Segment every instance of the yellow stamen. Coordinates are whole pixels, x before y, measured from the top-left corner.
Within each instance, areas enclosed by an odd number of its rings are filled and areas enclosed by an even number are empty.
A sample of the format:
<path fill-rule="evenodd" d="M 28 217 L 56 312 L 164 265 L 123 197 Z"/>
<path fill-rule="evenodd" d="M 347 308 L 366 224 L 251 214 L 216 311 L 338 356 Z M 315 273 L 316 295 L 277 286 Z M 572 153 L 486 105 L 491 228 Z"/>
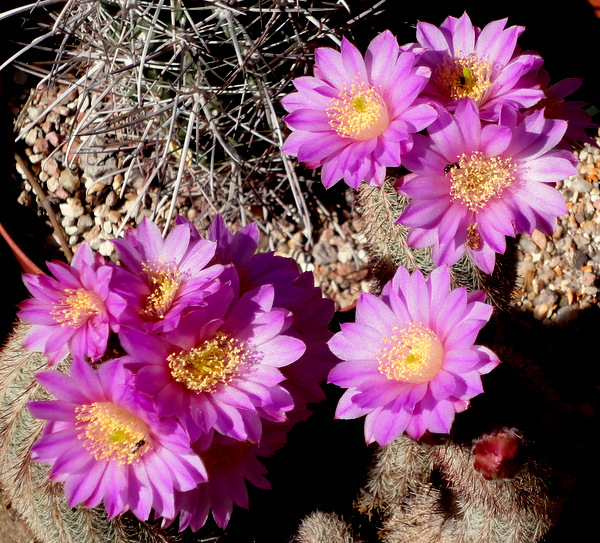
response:
<path fill-rule="evenodd" d="M 178 353 L 173 353 L 167 357 L 172 377 L 177 381 L 182 383 L 190 390 L 197 392 L 212 392 L 219 385 L 228 383 L 236 376 L 241 366 L 249 360 L 249 353 L 240 341 L 227 335 L 223 332 L 218 332 L 213 338 L 205 341 L 198 347 Z"/>
<path fill-rule="evenodd" d="M 73 328 L 77 328 L 93 317 L 102 313 L 103 307 L 103 303 L 100 297 L 94 292 L 82 288 L 80 289 L 65 289 L 63 299 L 58 303 L 53 304 L 53 308 L 50 313 L 56 322 L 60 323 L 64 327 L 68 326 Z"/>
<path fill-rule="evenodd" d="M 142 268 L 142 272 L 151 286 L 152 291 L 146 299 L 142 314 L 148 317 L 163 319 L 170 308 L 176 297 L 182 282 L 183 277 L 175 264 L 167 264 L 160 259 L 156 261 L 143 263 Z"/>
<path fill-rule="evenodd" d="M 126 410 L 110 402 L 95 402 L 88 405 L 79 406 L 76 410 L 76 429 L 80 431 L 78 438 L 84 440 L 84 446 L 92 454 L 96 460 L 103 460 L 114 461 L 121 465 L 136 462 L 151 448 L 148 427 L 144 422 Z"/>
<path fill-rule="evenodd" d="M 442 94 L 453 100 L 469 97 L 479 104 L 483 101 L 491 84 L 492 65 L 487 60 L 478 58 L 474 52 L 466 56 L 459 51 L 455 57 L 445 56 L 442 63 L 435 68 L 432 78 L 435 85 Z"/>
<path fill-rule="evenodd" d="M 390 123 L 387 107 L 379 92 L 373 87 L 365 83 L 354 83 L 347 89 L 342 90 L 337 98 L 333 97 L 327 110 L 330 126 L 342 137 L 357 140 L 368 140 L 379 136 L 386 130 Z"/>
<path fill-rule="evenodd" d="M 392 335 L 387 335 L 381 340 L 382 345 L 377 358 L 379 363 L 378 368 L 381 373 L 389 379 L 416 384 L 429 381 L 441 370 L 443 355 L 443 347 L 437 335 L 431 330 L 420 323 L 413 322 L 407 327 L 400 330 L 397 326 L 392 329 Z"/>
<path fill-rule="evenodd" d="M 463 153 L 459 158 L 457 167 L 452 168 L 449 173 L 451 180 L 450 194 L 453 201 L 459 201 L 472 211 L 478 211 L 485 207 L 489 200 L 493 198 L 499 198 L 504 190 L 513 185 L 517 168 L 510 159 L 504 159 L 497 157 L 487 158 L 480 152 L 475 152 L 468 156 Z"/>

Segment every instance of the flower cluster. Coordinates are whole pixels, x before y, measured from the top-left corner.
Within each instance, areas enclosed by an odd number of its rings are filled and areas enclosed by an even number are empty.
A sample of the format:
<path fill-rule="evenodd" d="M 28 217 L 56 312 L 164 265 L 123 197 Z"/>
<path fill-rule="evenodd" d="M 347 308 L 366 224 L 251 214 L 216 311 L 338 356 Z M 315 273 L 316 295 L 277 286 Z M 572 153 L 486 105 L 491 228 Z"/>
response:
<path fill-rule="evenodd" d="M 372 40 L 363 58 L 355 46 L 343 39 L 340 52 L 325 47 L 315 51 L 314 75 L 294 79 L 296 90 L 281 100 L 288 113 L 285 120 L 291 132 L 282 149 L 312 168 L 321 166 L 322 181 L 327 188 L 342 179 L 353 189 L 363 182 L 379 187 L 384 181 L 387 167 L 402 166 L 410 172 L 396 181 L 396 189 L 411 200 L 397 221 L 409 228 L 408 244 L 415 248 L 433 247 L 434 265 L 454 265 L 466 252 L 483 272 L 493 273 L 496 254 L 506 251 L 505 237 L 538 229 L 551 235 L 557 220 L 567 209 L 554 184 L 576 173 L 574 156 L 569 150 L 571 144 L 591 141 L 584 130 L 594 126 L 582 103 L 563 100 L 578 88 L 581 80 L 569 79 L 551 85 L 541 57 L 533 52 L 522 52 L 516 44 L 525 27 L 507 25 L 506 19 L 491 22 L 482 29 L 474 26 L 466 13 L 459 18 L 449 17 L 438 27 L 421 21 L 416 26 L 416 42 L 400 46 L 389 30 Z"/>
<path fill-rule="evenodd" d="M 215 217 L 206 240 L 190 222 L 181 218 L 164 239 L 157 225 L 144 219 L 136 229 L 129 229 L 123 239 L 114 240 L 120 263 L 106 261 L 83 243 L 70 264 L 48 263 L 54 277 L 24 275 L 24 281 L 34 297 L 21 303 L 20 318 L 32 326 L 24 346 L 45 353 L 49 365 L 64 364 L 38 374 L 39 383 L 55 398 L 28 404 L 34 416 L 48 421 L 41 438 L 32 448 L 32 459 L 51 465 L 51 478 L 63 483 L 69 506 L 93 507 L 103 502 L 110 518 L 130 510 L 140 519 L 161 518 L 165 525 L 178 521 L 180 529 L 203 527 L 210 512 L 219 526 L 226 527 L 235 504 L 247 508 L 246 480 L 261 488 L 269 488 L 260 458 L 269 456 L 284 444 L 290 427 L 309 416 L 308 403 L 324 400 L 319 382 L 324 381 L 335 360 L 327 345 L 334 302 L 323 298 L 310 272 L 301 273 L 293 260 L 268 253 L 257 253 L 259 233 L 255 224 L 231 233 L 221 216 Z"/>
<path fill-rule="evenodd" d="M 281 99 L 290 133 L 281 149 L 312 168 L 321 167 L 321 180 L 327 188 L 342 179 L 355 190 L 363 182 L 375 187 L 383 185 L 388 167 L 401 167 L 405 170 L 393 186 L 410 201 L 396 221 L 408 228 L 407 244 L 415 249 L 431 248 L 435 269 L 426 280 L 418 270 L 411 275 L 401 267 L 380 298 L 363 293 L 356 307 L 356 322 L 344 324 L 328 345 L 342 361 L 329 373 L 329 381 L 346 389 L 337 406 L 336 418 L 365 417 L 365 441 L 387 444 L 404 432 L 417 440 L 426 432 L 449 433 L 455 414 L 467 408 L 470 399 L 483 391 L 480 377 L 500 362 L 489 349 L 474 344 L 478 333 L 493 313 L 482 293 L 468 293 L 463 289 L 450 290 L 449 268 L 466 255 L 483 273 L 492 274 L 497 254 L 506 252 L 506 237 L 538 230 L 551 235 L 567 206 L 555 184 L 576 173 L 572 146 L 592 142 L 585 129 L 596 127 L 582 102 L 564 100 L 582 84 L 578 79 L 567 79 L 551 85 L 541 57 L 535 52 L 521 51 L 517 42 L 525 27 L 507 25 L 507 19 L 494 21 L 480 29 L 464 14 L 459 18 L 450 16 L 438 27 L 421 21 L 416 25 L 416 42 L 400 46 L 389 29 L 371 40 L 364 56 L 344 38 L 339 51 L 324 47 L 315 51 L 314 75 L 294 79 L 295 91 Z"/>
<path fill-rule="evenodd" d="M 418 22 L 415 42 L 401 46 L 389 30 L 373 38 L 364 56 L 345 38 L 339 50 L 316 49 L 314 75 L 294 79 L 295 91 L 282 99 L 290 134 L 282 149 L 311 168 L 319 167 L 326 188 L 342 180 L 355 190 L 362 182 L 381 187 L 391 166 L 409 171 L 394 184 L 410 201 L 397 221 L 409 228 L 408 245 L 417 248 L 431 247 L 435 268 L 428 277 L 400 268 L 378 297 L 364 292 L 356 305 L 356 322 L 345 323 L 335 336 L 328 331 L 334 302 L 323 298 L 310 273 L 300 273 L 294 260 L 258 251 L 259 231 L 254 223 L 232 233 L 218 214 L 204 238 L 190 222 L 180 217 L 166 238 L 148 219 L 114 242 L 120 262 L 106 261 L 83 243 L 70 264 L 48 263 L 52 276 L 23 276 L 32 297 L 21 304 L 20 318 L 31 326 L 23 346 L 43 353 L 52 368 L 37 375 L 39 383 L 55 398 L 28 404 L 34 416 L 47 421 L 41 438 L 31 449 L 33 459 L 52 466 L 50 477 L 63 483 L 69 505 L 104 506 L 110 518 L 130 510 L 140 519 L 160 518 L 164 527 L 177 522 L 180 530 L 202 528 L 210 514 L 221 528 L 227 525 L 234 506 L 248 507 L 247 481 L 260 488 L 270 487 L 262 460 L 284 445 L 289 428 L 310 416 L 309 404 L 325 399 L 319 383 L 326 380 L 346 389 L 337 406 L 336 418 L 365 417 L 365 441 L 386 445 L 404 433 L 417 440 L 427 432 L 449 433 L 455 417 L 483 390 L 481 378 L 501 362 L 491 350 L 474 342 L 493 312 L 483 293 L 451 288 L 450 267 L 466 253 L 485 274 L 494 272 L 496 254 L 506 251 L 506 237 L 537 229 L 550 234 L 567 208 L 555 184 L 576 172 L 570 145 L 590 141 L 584 130 L 593 126 L 581 102 L 565 102 L 581 82 L 569 79 L 552 85 L 539 54 L 519 51 L 517 40 L 524 28 L 499 20 L 477 29 L 466 14 L 448 18 L 439 26 Z"/>

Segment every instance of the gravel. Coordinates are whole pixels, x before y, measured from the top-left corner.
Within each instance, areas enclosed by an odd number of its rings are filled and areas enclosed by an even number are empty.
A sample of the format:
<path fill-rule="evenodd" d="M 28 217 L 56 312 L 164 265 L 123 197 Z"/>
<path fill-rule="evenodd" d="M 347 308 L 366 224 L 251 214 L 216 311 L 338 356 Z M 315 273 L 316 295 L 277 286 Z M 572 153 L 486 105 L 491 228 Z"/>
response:
<path fill-rule="evenodd" d="M 598 303 L 600 263 L 600 189 L 598 180 L 600 172 L 600 149 L 586 144 L 583 149 L 575 152 L 579 161 L 577 174 L 559 183 L 558 188 L 567 202 L 568 214 L 558 218 L 557 228 L 551 237 L 535 230 L 532 235 L 522 234 L 518 242 L 520 287 L 519 294 L 513 306 L 522 311 L 531 311 L 538 320 L 566 323 L 573 318 L 578 310 L 586 309 Z M 595 141 L 600 142 L 600 136 Z"/>
<path fill-rule="evenodd" d="M 37 177 L 39 185 L 53 205 L 58 222 L 62 225 L 68 245 L 74 250 L 85 240 L 107 258 L 116 259 L 112 239 L 122 234 L 126 214 L 130 214 L 128 224 L 136 224 L 145 216 L 152 217 L 152 209 L 160 209 L 159 195 L 151 189 L 141 202 L 137 203 L 137 183 L 124 187 L 122 174 L 113 175 L 123 158 L 117 154 L 72 160 L 73 154 L 65 155 L 64 142 L 74 121 L 78 103 L 77 96 L 71 96 L 46 115 L 42 123 L 31 130 L 24 137 L 26 159 L 31 173 Z M 600 172 L 600 149 L 587 145 L 575 153 L 579 161 L 578 174 L 559 183 L 557 187 L 567 201 L 568 213 L 559 219 L 554 235 L 548 236 L 538 231 L 519 237 L 518 247 L 520 286 L 513 306 L 520 311 L 530 311 L 539 321 L 568 322 L 577 311 L 598 303 L 600 267 L 600 191 L 598 179 Z M 364 240 L 355 226 L 354 217 L 348 217 L 342 222 L 319 210 L 318 223 L 318 238 L 312 247 L 303 240 L 300 233 L 270 242 L 278 254 L 294 257 L 303 271 L 312 271 L 325 296 L 335 299 L 337 309 L 351 308 L 361 292 L 369 291 L 368 258 Z M 21 120 L 35 118 L 55 99 L 55 92 L 33 91 L 21 112 Z M 23 178 L 20 204 L 30 206 L 40 199 L 27 179 L 26 172 L 20 172 Z M 192 220 L 197 209 L 183 206 L 176 211 Z"/>

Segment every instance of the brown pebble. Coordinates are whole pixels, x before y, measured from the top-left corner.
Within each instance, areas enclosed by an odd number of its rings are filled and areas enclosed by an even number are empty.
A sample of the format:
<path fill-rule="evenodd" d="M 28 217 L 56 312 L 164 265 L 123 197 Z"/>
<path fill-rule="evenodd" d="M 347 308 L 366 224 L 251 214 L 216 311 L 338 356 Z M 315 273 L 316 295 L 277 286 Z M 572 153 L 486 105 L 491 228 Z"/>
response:
<path fill-rule="evenodd" d="M 538 230 L 534 230 L 531 236 L 532 241 L 543 251 L 545 250 L 548 240 L 547 236 Z"/>
<path fill-rule="evenodd" d="M 547 314 L 549 309 L 548 305 L 544 304 L 541 304 L 537 306 L 533 309 L 534 319 L 541 320 L 545 318 Z"/>
<path fill-rule="evenodd" d="M 595 274 L 590 271 L 586 271 L 583 275 L 582 280 L 582 284 L 585 286 L 591 286 L 595 284 L 597 278 Z"/>
<path fill-rule="evenodd" d="M 52 131 L 54 130 L 54 124 L 53 122 L 49 120 L 45 120 L 40 126 L 44 133 L 47 134 Z"/>
<path fill-rule="evenodd" d="M 46 138 L 49 143 L 54 147 L 58 147 L 60 145 L 61 137 L 56 131 L 52 131 L 48 133 L 47 132 Z"/>
<path fill-rule="evenodd" d="M 59 172 L 59 166 L 56 160 L 52 157 L 51 157 L 44 161 L 42 165 L 42 169 L 51 176 L 56 176 Z"/>

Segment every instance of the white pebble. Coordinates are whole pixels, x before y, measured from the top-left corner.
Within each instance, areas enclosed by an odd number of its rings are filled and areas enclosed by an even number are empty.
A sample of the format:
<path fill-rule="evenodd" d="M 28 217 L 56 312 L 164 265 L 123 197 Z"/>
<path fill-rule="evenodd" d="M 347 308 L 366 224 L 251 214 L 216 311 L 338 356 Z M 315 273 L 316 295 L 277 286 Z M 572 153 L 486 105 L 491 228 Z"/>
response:
<path fill-rule="evenodd" d="M 100 254 L 106 257 L 110 256 L 114 250 L 114 246 L 112 242 L 109 240 L 103 240 L 100 244 L 98 250 Z"/>
<path fill-rule="evenodd" d="M 76 225 L 71 225 L 69 226 L 65 226 L 65 233 L 70 236 L 76 236 L 81 233 L 81 232 L 80 228 Z"/>
<path fill-rule="evenodd" d="M 339 249 L 337 253 L 337 258 L 340 263 L 347 263 L 353 261 L 353 250 L 350 244 L 346 244 Z"/>
<path fill-rule="evenodd" d="M 579 178 L 573 182 L 572 187 L 573 190 L 582 193 L 586 193 L 592 190 L 592 183 L 583 179 Z"/>
<path fill-rule="evenodd" d="M 78 199 L 68 198 L 66 203 L 62 203 L 59 205 L 61 213 L 64 217 L 68 217 L 77 218 L 84 214 L 84 209 Z"/>

